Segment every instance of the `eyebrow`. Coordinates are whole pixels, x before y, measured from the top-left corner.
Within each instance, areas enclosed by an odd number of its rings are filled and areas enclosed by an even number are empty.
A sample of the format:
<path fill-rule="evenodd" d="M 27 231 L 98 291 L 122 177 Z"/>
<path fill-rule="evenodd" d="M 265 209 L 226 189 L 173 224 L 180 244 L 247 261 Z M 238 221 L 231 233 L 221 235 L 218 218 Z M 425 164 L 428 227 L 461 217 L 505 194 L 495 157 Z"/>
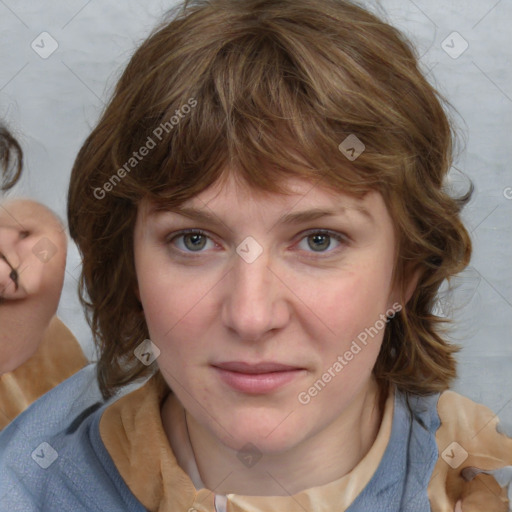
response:
<path fill-rule="evenodd" d="M 362 206 L 359 205 L 351 208 L 341 207 L 338 211 L 329 209 L 315 208 L 302 211 L 283 214 L 277 221 L 276 224 L 287 225 L 295 225 L 312 221 L 328 217 L 334 217 L 346 214 L 348 210 L 355 210 L 361 214 L 373 223 L 374 219 L 368 210 Z M 215 225 L 220 225 L 224 223 L 216 216 L 201 209 L 183 206 L 172 208 L 168 208 L 164 206 L 160 206 L 151 208 L 150 215 L 162 212 L 169 213 L 175 213 L 194 220 Z"/>

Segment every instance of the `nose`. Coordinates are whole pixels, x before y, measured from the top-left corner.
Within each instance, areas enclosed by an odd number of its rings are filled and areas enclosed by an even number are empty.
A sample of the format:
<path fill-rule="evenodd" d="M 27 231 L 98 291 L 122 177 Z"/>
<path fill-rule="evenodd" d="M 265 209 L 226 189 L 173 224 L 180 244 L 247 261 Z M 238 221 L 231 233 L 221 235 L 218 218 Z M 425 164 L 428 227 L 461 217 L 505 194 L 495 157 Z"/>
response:
<path fill-rule="evenodd" d="M 226 291 L 222 314 L 224 325 L 236 332 L 239 339 L 246 341 L 257 341 L 264 338 L 266 334 L 285 325 L 289 317 L 289 312 L 285 297 L 282 295 L 287 288 L 283 285 L 271 268 L 270 262 L 265 251 L 255 260 L 250 263 L 236 253 L 232 270 L 225 276 L 226 282 Z"/>

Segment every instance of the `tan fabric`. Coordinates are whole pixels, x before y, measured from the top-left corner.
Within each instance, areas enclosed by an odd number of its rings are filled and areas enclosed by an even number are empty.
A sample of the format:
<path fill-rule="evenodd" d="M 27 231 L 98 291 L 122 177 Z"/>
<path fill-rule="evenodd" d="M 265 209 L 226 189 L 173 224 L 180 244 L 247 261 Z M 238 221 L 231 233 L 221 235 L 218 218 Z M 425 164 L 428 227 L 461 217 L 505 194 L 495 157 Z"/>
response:
<path fill-rule="evenodd" d="M 461 475 L 463 468 L 474 467 L 485 470 L 492 470 L 512 465 L 512 439 L 497 432 L 496 427 L 499 419 L 490 409 L 452 391 L 442 393 L 438 402 L 438 409 L 441 425 L 436 434 L 436 439 L 440 455 L 433 472 L 428 489 L 432 512 L 453 512 L 457 500 L 462 499 L 462 512 L 508 512 L 506 489 L 501 488 L 491 475 L 479 475 L 469 482 L 465 481 Z M 467 458 L 453 469 L 447 461 L 453 461 L 452 466 L 458 463 L 455 457 L 463 458 L 466 451 L 468 454 Z M 460 446 L 454 445 L 450 446 L 454 441 Z"/>
<path fill-rule="evenodd" d="M 125 396 L 107 408 L 100 422 L 100 433 L 103 441 L 121 475 L 133 493 L 146 508 L 153 512 L 168 512 L 179 510 L 198 512 L 215 512 L 213 492 L 203 488 L 195 491 L 201 480 L 189 445 L 184 451 L 187 460 L 177 461 L 165 435 L 160 415 L 160 406 L 168 391 L 166 384 L 156 379 L 152 379 L 138 390 Z M 433 512 L 453 512 L 457 501 L 462 500 L 462 512 L 508 512 L 506 493 L 490 475 L 478 475 L 469 483 L 462 478 L 461 469 L 469 467 L 492 470 L 512 464 L 512 439 L 496 431 L 497 418 L 488 408 L 451 391 L 441 393 L 437 408 L 442 423 L 436 434 L 439 456 L 428 487 L 428 494 Z M 393 412 L 393 397 L 391 393 L 386 402 L 382 424 L 375 442 L 371 449 L 354 470 L 337 481 L 307 490 L 290 497 L 259 497 L 228 494 L 226 508 L 227 512 L 294 512 L 298 510 L 321 512 L 331 511 L 334 502 L 337 511 L 344 512 L 369 481 L 381 459 L 390 436 Z M 175 419 L 171 443 L 188 444 L 183 407 L 176 398 L 172 396 L 172 409 Z M 468 452 L 468 457 L 454 470 L 440 455 L 455 441 Z M 455 451 L 449 450 L 444 454 L 447 461 L 463 452 L 455 446 Z"/>
<path fill-rule="evenodd" d="M 44 337 L 35 354 L 25 363 L 14 371 L 0 376 L 0 429 L 2 429 L 33 402 L 45 393 L 84 367 L 88 361 L 76 339 L 68 328 L 63 324 L 61 320 L 54 316 L 49 325 Z"/>
<path fill-rule="evenodd" d="M 105 410 L 100 421 L 100 435 L 105 446 L 125 482 L 137 499 L 150 511 L 188 511 L 196 499 L 203 502 L 204 511 L 213 511 L 213 496 L 207 489 L 197 493 L 188 475 L 179 467 L 167 441 L 160 416 L 160 404 L 169 391 L 165 383 L 161 379 L 152 378 L 143 386 L 116 401 Z"/>
<path fill-rule="evenodd" d="M 178 463 L 164 431 L 160 414 L 160 407 L 168 391 L 167 386 L 159 379 L 152 378 L 141 388 L 123 397 L 108 407 L 100 420 L 100 435 L 118 470 L 131 491 L 146 508 L 153 512 L 173 512 L 177 510 L 204 512 L 214 512 L 214 494 L 206 489 L 196 490 L 193 481 Z M 340 479 L 325 485 L 309 489 L 292 496 L 262 497 L 227 494 L 227 512 L 294 512 L 301 510 L 320 512 L 332 511 L 336 502 L 336 512 L 343 512 L 367 484 L 380 463 L 390 436 L 392 423 L 394 394 L 390 393 L 386 401 L 382 422 L 376 440 L 368 453 L 352 471 Z M 171 442 L 189 443 L 185 431 L 184 409 L 173 394 L 172 409 L 175 415 L 174 429 Z M 195 481 L 200 481 L 191 449 L 187 449 L 189 460 L 179 462 L 190 471 Z"/>

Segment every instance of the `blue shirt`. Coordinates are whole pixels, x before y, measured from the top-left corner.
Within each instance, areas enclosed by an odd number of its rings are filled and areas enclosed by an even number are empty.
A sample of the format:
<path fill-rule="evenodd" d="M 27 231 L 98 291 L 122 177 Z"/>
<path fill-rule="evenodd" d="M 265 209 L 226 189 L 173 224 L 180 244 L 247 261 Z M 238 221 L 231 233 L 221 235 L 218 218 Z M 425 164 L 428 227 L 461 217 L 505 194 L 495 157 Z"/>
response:
<path fill-rule="evenodd" d="M 146 510 L 126 485 L 115 466 L 100 437 L 99 422 L 103 412 L 116 398 L 104 401 L 98 388 L 94 364 L 90 364 L 39 399 L 5 428 L 0 434 L 0 512 L 53 512 L 74 511 L 142 512 Z M 438 455 L 435 434 L 441 423 L 436 409 L 439 393 L 423 397 L 408 395 L 396 390 L 391 436 L 380 464 L 368 484 L 346 512 L 399 512 L 427 512 L 431 511 L 427 489 Z"/>

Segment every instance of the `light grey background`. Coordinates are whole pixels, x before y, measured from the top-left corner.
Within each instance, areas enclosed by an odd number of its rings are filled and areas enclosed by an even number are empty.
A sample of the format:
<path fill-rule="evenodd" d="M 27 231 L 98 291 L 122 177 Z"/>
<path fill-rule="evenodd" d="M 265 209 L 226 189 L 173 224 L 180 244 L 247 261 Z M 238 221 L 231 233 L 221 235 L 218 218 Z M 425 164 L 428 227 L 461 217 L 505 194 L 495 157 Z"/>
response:
<path fill-rule="evenodd" d="M 503 423 L 512 424 L 512 139 L 512 40 L 510 28 L 512 17 L 512 0 L 368 0 L 365 4 L 403 30 L 417 45 L 422 67 L 429 78 L 449 100 L 458 113 L 454 118 L 462 140 L 453 172 L 453 188 L 464 186 L 464 174 L 474 182 L 477 192 L 463 215 L 474 241 L 474 253 L 470 269 L 456 280 L 457 288 L 440 306 L 444 314 L 453 314 L 456 324 L 450 336 L 464 347 L 459 354 L 459 376 L 454 389 L 490 407 L 499 414 Z M 46 204 L 65 220 L 66 195 L 71 166 L 81 144 L 97 120 L 121 71 L 134 49 L 161 19 L 161 14 L 176 3 L 162 0 L 55 0 L 51 2 L 0 0 L 0 114 L 17 136 L 25 150 L 26 162 L 24 178 L 13 194 L 29 196 Z M 90 358 L 95 357 L 90 334 L 78 302 L 76 290 L 80 261 L 75 245 L 70 243 L 65 284 L 58 314 L 71 329 Z M 59 46 L 48 58 L 43 58 L 30 46 L 34 40 L 41 52 L 49 50 L 51 41 L 42 32 L 48 32 Z"/>

